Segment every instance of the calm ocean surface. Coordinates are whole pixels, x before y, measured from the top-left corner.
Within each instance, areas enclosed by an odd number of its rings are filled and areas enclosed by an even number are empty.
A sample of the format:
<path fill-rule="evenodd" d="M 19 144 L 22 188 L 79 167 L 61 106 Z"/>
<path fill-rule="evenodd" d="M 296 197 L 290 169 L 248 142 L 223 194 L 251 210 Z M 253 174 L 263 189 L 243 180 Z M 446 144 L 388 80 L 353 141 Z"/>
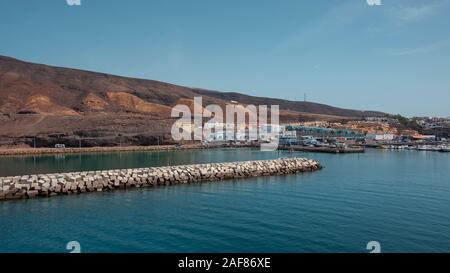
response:
<path fill-rule="evenodd" d="M 207 183 L 66 196 L 42 199 L 0 202 L 0 252 L 68 252 L 65 248 L 68 241 L 79 241 L 82 252 L 368 252 L 365 245 L 371 240 L 380 241 L 382 252 L 450 252 L 450 154 L 433 152 L 368 150 L 365 154 L 349 154 L 345 155 L 275 152 L 261 152 L 255 149 L 166 152 L 122 153 L 29 157 L 0 157 L 0 176 L 82 170 L 110 169 L 181 164 L 277 158 L 281 156 L 302 156 L 319 160 L 326 168 L 318 172 L 285 176 L 255 178 Z"/>

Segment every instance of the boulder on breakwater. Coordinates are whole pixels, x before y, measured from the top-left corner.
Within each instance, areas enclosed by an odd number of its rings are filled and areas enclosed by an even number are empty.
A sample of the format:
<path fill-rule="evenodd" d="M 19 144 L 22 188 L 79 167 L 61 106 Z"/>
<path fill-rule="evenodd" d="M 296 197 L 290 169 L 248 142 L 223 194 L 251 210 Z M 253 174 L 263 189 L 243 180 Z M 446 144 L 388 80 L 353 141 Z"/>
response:
<path fill-rule="evenodd" d="M 94 171 L 48 174 L 28 175 L 9 177 L 0 177 L 0 200 L 42 197 L 101 191 L 109 191 L 117 189 L 136 188 L 147 186 L 155 186 L 213 181 L 251 177 L 275 175 L 282 175 L 319 170 L 323 167 L 316 161 L 303 158 L 281 158 L 283 159 L 251 161 L 203 164 L 143 168 L 115 170 Z"/>

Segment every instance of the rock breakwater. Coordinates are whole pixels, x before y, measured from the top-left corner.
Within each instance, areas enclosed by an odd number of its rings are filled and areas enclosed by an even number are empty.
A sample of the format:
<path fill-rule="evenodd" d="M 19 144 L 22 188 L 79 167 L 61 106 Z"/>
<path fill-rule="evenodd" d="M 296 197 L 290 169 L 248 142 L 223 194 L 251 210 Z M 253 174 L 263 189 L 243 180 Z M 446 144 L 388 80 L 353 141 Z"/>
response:
<path fill-rule="evenodd" d="M 16 176 L 12 177 L 0 177 L 0 200 L 33 198 L 101 191 L 110 191 L 118 189 L 137 188 L 148 186 L 159 186 L 221 180 L 274 175 L 282 175 L 319 170 L 323 167 L 316 161 L 303 158 L 281 158 L 283 159 L 202 164 L 161 167 L 154 167 L 133 169 L 111 170 L 79 172 Z"/>

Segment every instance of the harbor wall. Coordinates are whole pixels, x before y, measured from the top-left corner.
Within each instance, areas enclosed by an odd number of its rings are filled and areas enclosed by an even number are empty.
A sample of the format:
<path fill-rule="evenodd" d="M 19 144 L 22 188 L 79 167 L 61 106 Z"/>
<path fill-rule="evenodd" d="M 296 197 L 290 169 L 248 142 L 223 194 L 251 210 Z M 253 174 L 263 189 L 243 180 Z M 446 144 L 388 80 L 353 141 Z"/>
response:
<path fill-rule="evenodd" d="M 102 147 L 65 148 L 0 148 L 0 156 L 18 156 L 41 155 L 66 154 L 91 153 L 100 153 L 123 152 L 136 152 L 159 151 L 168 151 L 191 150 L 213 149 L 218 148 L 254 148 L 259 146 L 255 144 L 230 145 L 224 144 L 186 144 L 184 145 L 164 145 L 142 146 L 124 146 Z"/>
<path fill-rule="evenodd" d="M 65 195 L 89 192 L 110 191 L 118 189 L 136 188 L 148 186 L 160 186 L 232 179 L 251 177 L 275 175 L 282 175 L 319 170 L 323 167 L 316 161 L 303 158 L 282 158 L 282 159 L 204 164 L 186 165 L 115 170 L 79 172 L 32 175 L 6 177 L 0 177 L 0 200 L 19 199 Z"/>

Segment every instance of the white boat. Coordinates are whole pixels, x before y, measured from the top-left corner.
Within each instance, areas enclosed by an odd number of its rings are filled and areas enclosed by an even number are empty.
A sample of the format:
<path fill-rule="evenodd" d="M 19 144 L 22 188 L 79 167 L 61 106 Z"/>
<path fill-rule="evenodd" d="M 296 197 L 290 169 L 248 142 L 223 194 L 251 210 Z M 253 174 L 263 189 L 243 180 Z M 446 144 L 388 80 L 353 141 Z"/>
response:
<path fill-rule="evenodd" d="M 418 147 L 418 150 L 421 151 L 439 151 L 442 149 L 438 146 L 426 145 L 422 145 Z"/>
<path fill-rule="evenodd" d="M 430 146 L 426 145 L 422 145 L 418 146 L 417 150 L 422 151 L 429 151 L 430 150 Z"/>

